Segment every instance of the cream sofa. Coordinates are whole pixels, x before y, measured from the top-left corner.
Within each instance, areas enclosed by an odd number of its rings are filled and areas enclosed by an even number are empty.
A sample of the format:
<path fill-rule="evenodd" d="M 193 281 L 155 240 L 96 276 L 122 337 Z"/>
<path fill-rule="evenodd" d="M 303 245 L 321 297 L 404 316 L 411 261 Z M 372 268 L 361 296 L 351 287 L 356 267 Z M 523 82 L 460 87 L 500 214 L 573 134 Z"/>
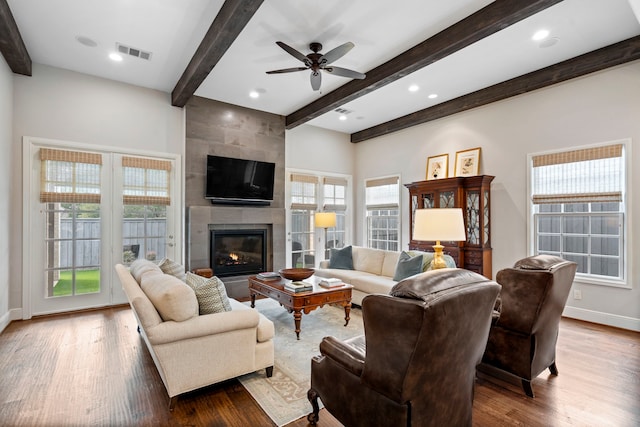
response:
<path fill-rule="evenodd" d="M 340 279 L 344 282 L 353 285 L 352 296 L 352 304 L 362 305 L 362 299 L 369 294 L 388 294 L 392 287 L 398 282 L 393 279 L 401 252 L 380 250 L 356 246 L 352 246 L 353 270 L 331 268 L 330 260 L 321 261 L 319 267 L 315 269 L 315 275 L 321 277 L 332 277 Z M 406 251 L 413 255 L 421 254 L 423 256 L 422 271 L 430 270 L 434 253 L 418 251 Z M 448 255 L 444 255 L 448 267 L 455 268 L 455 261 Z"/>
<path fill-rule="evenodd" d="M 268 377 L 272 376 L 274 361 L 274 324 L 256 311 L 230 298 L 232 310 L 213 314 L 199 315 L 199 307 L 195 292 L 181 280 L 171 275 L 163 273 L 157 265 L 146 261 L 141 266 L 139 262 L 130 269 L 121 264 L 114 266 L 138 323 L 138 329 L 145 342 L 162 379 L 170 398 L 169 406 L 172 410 L 180 394 L 264 368 Z"/>

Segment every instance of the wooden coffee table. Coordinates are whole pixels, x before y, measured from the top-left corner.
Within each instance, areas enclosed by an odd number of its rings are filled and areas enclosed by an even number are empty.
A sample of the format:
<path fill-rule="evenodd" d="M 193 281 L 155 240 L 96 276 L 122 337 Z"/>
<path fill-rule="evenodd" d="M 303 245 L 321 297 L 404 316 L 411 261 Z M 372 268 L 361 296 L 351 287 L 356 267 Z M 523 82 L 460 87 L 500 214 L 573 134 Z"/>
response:
<path fill-rule="evenodd" d="M 350 318 L 352 291 L 353 286 L 349 284 L 344 284 L 338 287 L 327 288 L 323 287 L 318 284 L 321 278 L 312 276 L 304 281 L 313 282 L 313 290 L 304 292 L 295 293 L 285 289 L 283 285 L 291 281 L 283 278 L 276 280 L 264 280 L 260 279 L 255 276 L 250 276 L 248 280 L 251 303 L 251 307 L 255 309 L 255 303 L 256 295 L 261 295 L 273 299 L 278 302 L 291 313 L 293 314 L 297 339 L 300 337 L 302 313 L 308 314 L 317 308 L 322 307 L 326 304 L 332 304 L 344 306 L 345 318 L 345 322 L 344 327 L 348 325 Z"/>

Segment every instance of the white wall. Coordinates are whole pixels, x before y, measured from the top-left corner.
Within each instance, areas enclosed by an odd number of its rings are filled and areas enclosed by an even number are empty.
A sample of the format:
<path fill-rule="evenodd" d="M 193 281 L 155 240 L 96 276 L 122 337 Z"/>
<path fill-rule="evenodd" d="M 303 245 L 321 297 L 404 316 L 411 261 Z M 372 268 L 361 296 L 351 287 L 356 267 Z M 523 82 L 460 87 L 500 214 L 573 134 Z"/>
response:
<path fill-rule="evenodd" d="M 12 182 L 10 201 L 11 228 L 9 238 L 11 250 L 9 265 L 10 272 L 9 307 L 17 309 L 22 306 L 22 136 L 28 136 L 137 150 L 154 151 L 184 155 L 184 111 L 170 105 L 170 94 L 33 63 L 33 77 L 14 75 L 13 131 L 11 144 L 7 143 L 7 149 L 11 151 L 10 163 Z"/>
<path fill-rule="evenodd" d="M 357 144 L 355 173 L 356 203 L 360 210 L 356 217 L 363 218 L 363 183 L 366 178 L 400 173 L 402 182 L 407 183 L 425 179 L 426 157 L 449 153 L 449 176 L 453 176 L 456 151 L 481 146 L 480 173 L 495 176 L 492 186 L 492 239 L 494 272 L 511 265 L 517 260 L 527 255 L 527 204 L 526 159 L 528 153 L 632 138 L 631 165 L 640 164 L 640 61 L 631 63 L 516 97 Z M 640 330 L 640 268 L 632 268 L 632 290 L 576 283 L 573 288 L 582 290 L 582 300 L 575 300 L 570 296 L 566 315 L 632 329 Z M 640 242 L 640 226 L 634 226 L 640 219 L 640 198 L 630 193 L 629 227 L 627 237 L 632 242 Z M 409 242 L 407 214 L 409 195 L 405 189 L 402 202 L 402 248 Z M 640 191 L 640 170 L 631 167 L 630 176 L 634 192 Z M 635 245 L 626 260 L 632 264 L 640 247 Z M 362 222 L 357 225 L 358 241 L 362 239 Z"/>
<path fill-rule="evenodd" d="M 10 200 L 12 184 L 11 156 L 7 155 L 11 150 L 12 138 L 13 104 L 13 75 L 3 56 L 0 55 L 0 151 L 5 155 L 0 155 L 0 199 L 4 201 L 0 206 L 0 236 L 4 236 L 0 241 L 0 332 L 4 329 L 9 322 L 9 282 L 9 272 L 10 242 L 8 238 L 11 229 L 10 214 Z"/>
<path fill-rule="evenodd" d="M 287 168 L 294 169 L 303 169 L 315 171 L 345 174 L 353 174 L 355 161 L 355 145 L 350 143 L 350 135 L 309 125 L 302 125 L 285 132 L 285 163 Z"/>

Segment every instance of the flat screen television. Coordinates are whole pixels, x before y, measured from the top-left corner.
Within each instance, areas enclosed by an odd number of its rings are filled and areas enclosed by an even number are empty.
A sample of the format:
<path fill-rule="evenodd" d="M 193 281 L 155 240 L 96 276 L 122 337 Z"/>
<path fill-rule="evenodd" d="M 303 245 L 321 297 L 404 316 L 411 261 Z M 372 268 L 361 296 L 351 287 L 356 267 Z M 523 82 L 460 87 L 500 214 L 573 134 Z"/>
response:
<path fill-rule="evenodd" d="M 236 204 L 269 205 L 273 200 L 275 163 L 208 155 L 207 159 L 206 190 L 205 198 L 216 204 Z"/>

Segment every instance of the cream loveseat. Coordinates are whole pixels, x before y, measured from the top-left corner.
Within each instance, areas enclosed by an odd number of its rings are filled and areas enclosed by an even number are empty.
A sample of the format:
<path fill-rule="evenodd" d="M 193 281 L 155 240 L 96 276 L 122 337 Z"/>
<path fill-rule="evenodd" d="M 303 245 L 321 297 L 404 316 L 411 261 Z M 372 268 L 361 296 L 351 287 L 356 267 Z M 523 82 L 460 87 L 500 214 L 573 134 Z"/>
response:
<path fill-rule="evenodd" d="M 401 280 L 397 273 L 400 273 L 399 262 L 402 252 L 387 251 L 356 246 L 351 246 L 352 268 L 332 268 L 330 259 L 321 261 L 319 267 L 315 269 L 315 275 L 321 277 L 336 278 L 354 286 L 352 293 L 352 304 L 361 305 L 364 297 L 369 294 L 388 294 L 391 289 L 400 280 L 394 280 L 394 277 Z M 431 270 L 431 263 L 434 253 L 418 251 L 405 251 L 412 256 L 422 256 L 422 266 L 416 273 Z M 444 255 L 448 267 L 455 268 L 455 261 L 448 255 Z M 348 247 L 340 250 L 332 249 L 332 260 L 338 251 L 346 251 Z"/>
<path fill-rule="evenodd" d="M 139 330 L 158 370 L 170 398 L 169 407 L 173 408 L 180 394 L 264 368 L 267 376 L 272 376 L 274 361 L 274 324 L 256 311 L 233 299 L 228 299 L 232 310 L 213 314 L 200 315 L 198 300 L 193 289 L 173 275 L 163 273 L 157 265 L 149 261 L 141 260 L 134 263 L 130 269 L 119 263 L 115 267 L 139 326 Z"/>

